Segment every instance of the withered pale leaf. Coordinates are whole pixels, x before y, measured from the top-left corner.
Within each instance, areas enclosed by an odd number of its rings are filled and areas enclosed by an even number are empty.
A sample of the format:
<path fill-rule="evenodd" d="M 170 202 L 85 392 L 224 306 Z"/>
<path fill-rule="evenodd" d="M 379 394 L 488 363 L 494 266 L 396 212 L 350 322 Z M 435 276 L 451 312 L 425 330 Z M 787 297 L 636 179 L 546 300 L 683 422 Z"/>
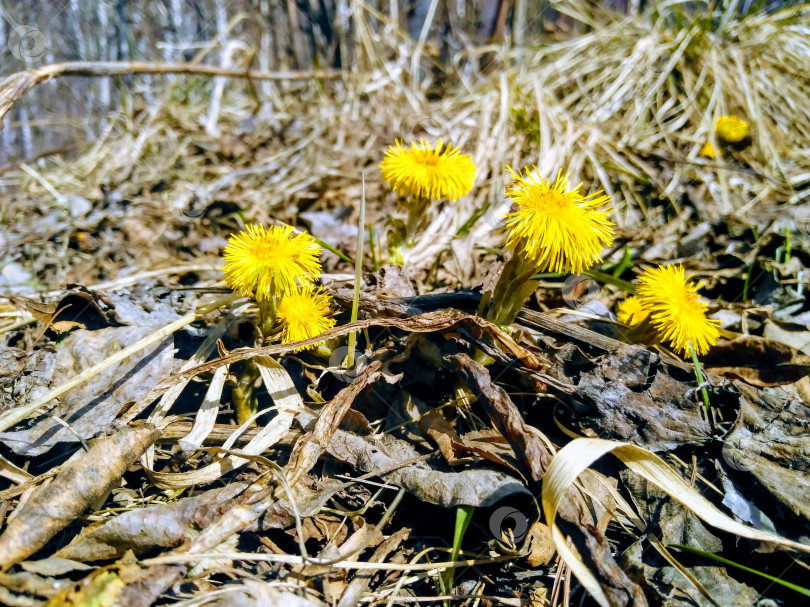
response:
<path fill-rule="evenodd" d="M 150 424 L 138 424 L 124 429 L 109 437 L 105 437 L 93 442 L 89 450 L 64 465 L 60 471 L 48 485 L 35 490 L 24 507 L 15 518 L 10 521 L 0 538 L 0 568 L 4 570 L 26 558 L 44 546 L 52 537 L 76 518 L 92 504 L 105 496 L 113 485 L 119 481 L 124 472 L 159 436 L 159 432 Z"/>
<path fill-rule="evenodd" d="M 84 529 L 66 546 L 57 552 L 56 556 L 77 561 L 90 561 L 116 558 L 121 556 L 129 549 L 138 554 L 156 547 L 176 547 L 194 535 L 193 530 L 205 527 L 236 505 L 238 498 L 248 487 L 248 483 L 231 483 L 224 487 L 210 490 L 195 496 L 181 499 L 176 502 L 128 511 L 108 521 Z"/>
<path fill-rule="evenodd" d="M 334 433 L 327 450 L 333 457 L 357 467 L 365 472 L 373 472 L 381 475 L 390 484 L 402 487 L 423 501 L 448 507 L 462 505 L 489 506 L 510 495 L 518 493 L 530 494 L 522 481 L 499 471 L 481 468 L 450 472 L 434 469 L 421 459 L 419 454 L 410 443 L 385 434 L 377 436 L 361 436 L 339 429 Z M 314 421 L 314 417 L 298 416 L 305 427 Z"/>
<path fill-rule="evenodd" d="M 153 344 L 101 372 L 89 381 L 67 392 L 53 413 L 70 425 L 70 430 L 49 415 L 30 429 L 0 434 L 0 439 L 18 454 L 31 456 L 44 453 L 59 442 L 78 442 L 77 434 L 85 439 L 91 438 L 112 422 L 125 403 L 139 398 L 171 373 L 173 357 L 173 338 L 169 336 L 160 343 Z M 154 327 L 116 327 L 93 331 L 78 330 L 70 334 L 58 347 L 56 364 L 52 384 L 59 385 L 66 383 L 82 371 L 104 360 L 115 353 L 153 332 Z"/>

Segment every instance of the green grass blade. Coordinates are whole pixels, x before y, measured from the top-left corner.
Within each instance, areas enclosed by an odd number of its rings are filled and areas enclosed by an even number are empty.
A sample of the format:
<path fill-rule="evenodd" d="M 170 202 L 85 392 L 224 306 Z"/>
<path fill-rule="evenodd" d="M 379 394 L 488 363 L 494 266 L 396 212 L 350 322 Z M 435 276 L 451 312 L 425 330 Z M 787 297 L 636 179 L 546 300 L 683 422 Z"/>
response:
<path fill-rule="evenodd" d="M 786 581 L 749 567 L 740 564 L 730 560 L 711 553 L 680 544 L 669 544 L 667 547 L 691 553 L 756 575 L 795 591 L 805 596 L 810 597 L 810 589 Z"/>
<path fill-rule="evenodd" d="M 474 506 L 459 506 L 456 511 L 456 518 L 453 542 L 450 558 L 451 561 L 456 561 L 461 548 L 462 541 L 473 515 L 474 510 Z M 451 595 L 454 583 L 455 569 L 451 568 L 446 570 L 440 578 L 442 593 Z"/>

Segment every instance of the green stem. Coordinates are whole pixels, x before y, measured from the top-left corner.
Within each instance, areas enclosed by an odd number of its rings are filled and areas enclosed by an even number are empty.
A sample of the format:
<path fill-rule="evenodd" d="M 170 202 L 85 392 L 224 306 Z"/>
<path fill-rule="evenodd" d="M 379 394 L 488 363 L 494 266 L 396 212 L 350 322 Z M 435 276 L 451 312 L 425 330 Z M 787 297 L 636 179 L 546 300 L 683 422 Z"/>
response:
<path fill-rule="evenodd" d="M 613 270 L 612 275 L 615 278 L 619 278 L 624 271 L 632 265 L 632 251 L 629 247 L 625 247 L 622 259 Z"/>
<path fill-rule="evenodd" d="M 359 299 L 362 281 L 362 264 L 364 244 L 365 210 L 366 206 L 365 199 L 365 183 L 363 174 L 358 230 L 357 234 L 354 289 L 351 316 L 351 323 L 357 320 L 359 309 Z M 352 369 L 354 365 L 354 353 L 357 337 L 355 331 L 348 334 L 348 348 L 346 360 L 346 369 Z"/>
<path fill-rule="evenodd" d="M 338 256 L 342 260 L 351 264 L 356 262 L 350 257 L 324 241 L 310 234 L 311 237 L 322 247 L 328 250 Z"/>
<path fill-rule="evenodd" d="M 696 352 L 691 341 L 687 342 L 690 351 L 694 368 L 696 379 L 700 387 L 700 391 L 707 415 L 708 416 L 710 412 L 710 403 L 708 393 L 706 389 L 703 385 L 705 381 Z"/>
<path fill-rule="evenodd" d="M 696 549 L 690 546 L 679 544 L 668 544 L 667 547 L 692 553 L 739 569 L 762 577 L 769 580 L 774 583 L 778 584 L 795 591 L 805 596 L 810 596 L 810 589 L 786 581 L 779 578 L 719 556 L 712 553 Z"/>
<path fill-rule="evenodd" d="M 742 297 L 743 301 L 748 300 L 748 293 L 750 282 L 751 276 L 753 272 L 755 263 L 756 261 L 756 257 L 748 267 L 745 278 Z"/>
<path fill-rule="evenodd" d="M 430 204 L 430 199 L 421 197 L 407 203 L 407 215 L 405 245 L 408 251 L 413 246 L 417 230 L 425 223 L 427 210 Z"/>
<path fill-rule="evenodd" d="M 618 278 L 612 275 L 596 270 L 583 270 L 583 274 L 601 283 L 613 285 L 631 294 L 635 293 L 635 285 L 627 281 Z"/>
<path fill-rule="evenodd" d="M 261 333 L 263 338 L 265 338 L 272 334 L 276 324 L 276 301 L 273 298 L 265 300 L 258 300 L 259 312 L 257 325 Z"/>
<path fill-rule="evenodd" d="M 238 424 L 242 424 L 252 417 L 254 413 L 258 410 L 258 403 L 254 394 L 254 386 L 256 381 L 260 375 L 258 368 L 252 360 L 248 359 L 237 377 L 237 386 L 232 389 L 232 399 Z"/>

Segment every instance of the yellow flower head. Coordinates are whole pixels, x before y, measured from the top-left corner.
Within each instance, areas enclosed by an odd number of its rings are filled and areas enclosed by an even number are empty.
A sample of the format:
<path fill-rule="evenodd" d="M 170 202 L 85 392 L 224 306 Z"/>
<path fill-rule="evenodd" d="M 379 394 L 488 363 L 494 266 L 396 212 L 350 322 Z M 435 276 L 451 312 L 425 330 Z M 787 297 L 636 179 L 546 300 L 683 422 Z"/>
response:
<path fill-rule="evenodd" d="M 630 327 L 638 325 L 642 322 L 649 316 L 649 312 L 644 306 L 639 297 L 635 296 L 629 296 L 618 304 L 617 313 L 618 320 L 622 323 Z"/>
<path fill-rule="evenodd" d="M 506 186 L 506 193 L 514 200 L 513 211 L 506 215 L 508 233 L 505 246 L 517 254 L 524 255 L 542 271 L 580 273 L 600 260 L 603 247 L 613 242 L 613 224 L 609 218 L 612 207 L 598 208 L 609 201 L 609 197 L 599 192 L 586 196 L 579 193 L 580 184 L 568 192 L 568 173 L 563 177 L 560 171 L 554 184 L 538 175 L 533 177 L 527 167 L 525 177 L 507 167 L 507 171 L 514 177 L 514 181 Z"/>
<path fill-rule="evenodd" d="M 749 130 L 749 126 L 747 122 L 736 116 L 731 115 L 727 116 L 721 116 L 717 121 L 715 125 L 715 133 L 723 140 L 730 143 L 737 143 L 742 141 L 748 136 Z"/>
<path fill-rule="evenodd" d="M 711 159 L 716 159 L 716 152 L 713 145 L 710 141 L 706 141 L 701 148 L 699 152 L 700 155 Z"/>
<path fill-rule="evenodd" d="M 316 290 L 311 286 L 306 286 L 283 297 L 276 308 L 276 316 L 282 325 L 282 343 L 288 343 L 302 340 L 317 336 L 335 325 L 335 319 L 330 316 L 331 310 L 331 297 L 320 288 Z M 297 349 L 297 351 L 314 347 L 319 344 L 315 344 Z"/>
<path fill-rule="evenodd" d="M 680 265 L 670 265 L 645 270 L 639 278 L 636 293 L 642 304 L 651 314 L 651 322 L 664 341 L 669 342 L 673 349 L 684 355 L 689 353 L 688 343 L 691 342 L 698 356 L 706 353 L 719 339 L 719 320 L 706 318 L 707 305 L 699 299 L 697 292 L 699 285 L 695 284 Z"/>
<path fill-rule="evenodd" d="M 470 156 L 462 154 L 458 147 L 446 146 L 440 138 L 433 149 L 429 143 L 421 139 L 419 144 L 412 142 L 411 148 L 403 147 L 403 142 L 399 141 L 385 153 L 386 157 L 380 164 L 383 179 L 400 195 L 438 200 L 442 199 L 455 200 L 465 195 L 472 189 L 476 173 L 476 168 Z"/>
<path fill-rule="evenodd" d="M 310 283 L 320 276 L 321 268 L 319 258 L 321 248 L 310 235 L 303 233 L 295 234 L 291 226 L 272 226 L 266 229 L 260 225 L 247 225 L 245 231 L 231 237 L 223 255 L 223 270 L 227 284 L 232 289 L 247 297 L 255 296 L 256 300 L 267 300 L 279 295 L 292 292 L 301 285 Z"/>

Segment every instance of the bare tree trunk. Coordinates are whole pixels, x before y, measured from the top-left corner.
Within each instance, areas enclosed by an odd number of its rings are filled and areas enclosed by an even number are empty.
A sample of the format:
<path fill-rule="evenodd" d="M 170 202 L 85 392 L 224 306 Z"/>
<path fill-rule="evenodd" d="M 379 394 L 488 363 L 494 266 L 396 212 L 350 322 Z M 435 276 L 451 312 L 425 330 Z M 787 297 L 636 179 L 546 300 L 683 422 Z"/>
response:
<path fill-rule="evenodd" d="M 513 25 L 513 44 L 521 46 L 524 44 L 527 25 L 527 10 L 528 0 L 516 0 Z"/>
<path fill-rule="evenodd" d="M 106 0 L 101 0 L 98 4 L 98 16 L 99 24 L 98 45 L 98 60 L 103 61 L 112 59 L 109 54 L 109 40 L 108 33 L 110 25 L 109 22 L 109 7 Z M 99 83 L 99 97 L 100 103 L 104 111 L 108 111 L 111 104 L 111 82 L 109 78 L 102 78 Z"/>

